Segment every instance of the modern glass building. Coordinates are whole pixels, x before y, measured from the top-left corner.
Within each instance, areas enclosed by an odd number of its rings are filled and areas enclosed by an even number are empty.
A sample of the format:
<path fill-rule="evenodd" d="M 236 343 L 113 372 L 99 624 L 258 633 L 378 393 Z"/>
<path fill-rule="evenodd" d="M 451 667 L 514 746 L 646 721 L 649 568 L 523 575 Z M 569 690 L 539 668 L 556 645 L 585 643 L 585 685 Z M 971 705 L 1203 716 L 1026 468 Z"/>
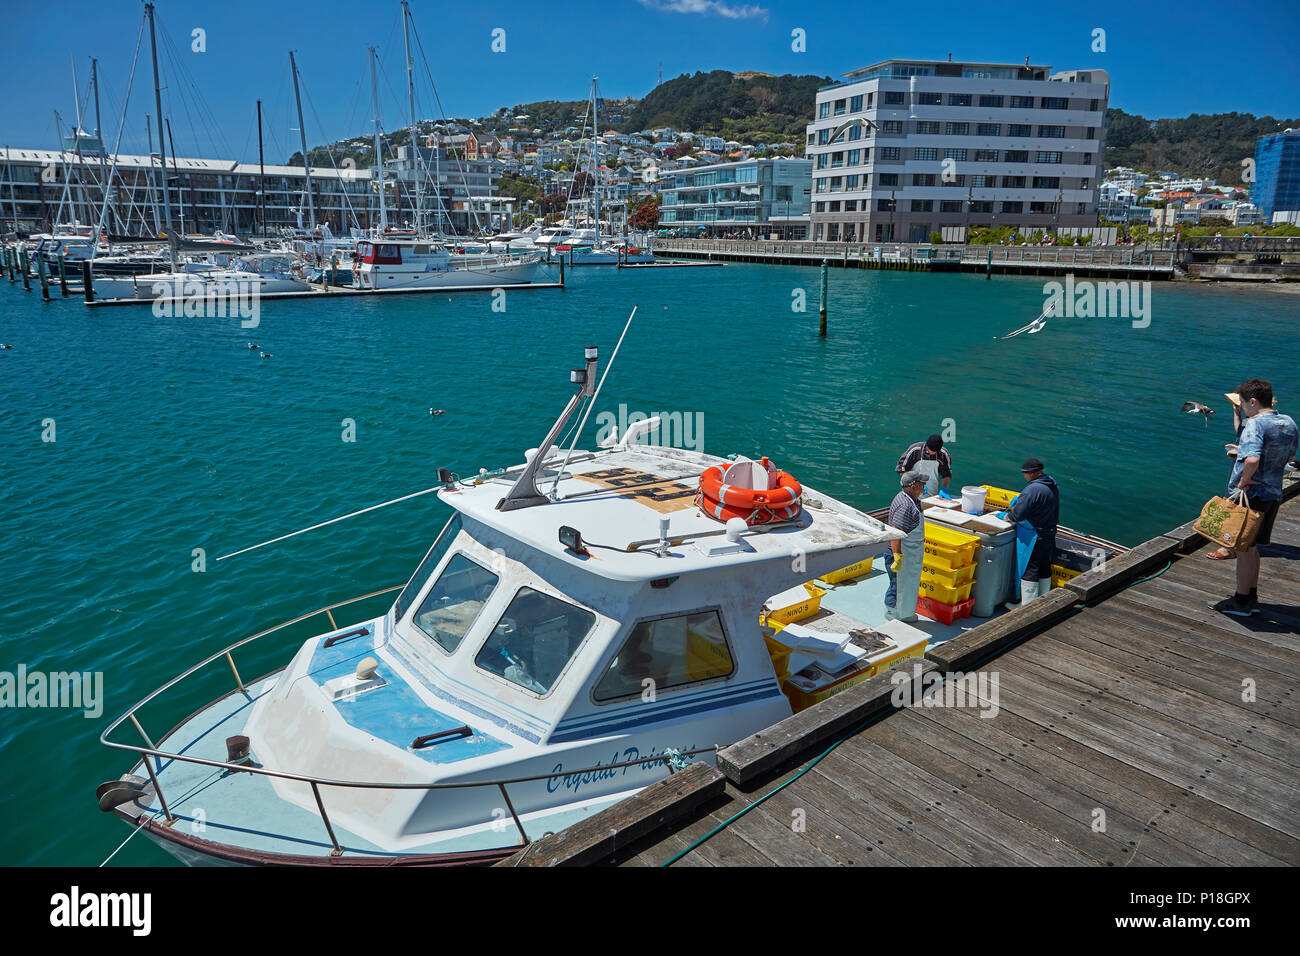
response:
<path fill-rule="evenodd" d="M 811 160 L 772 157 L 674 170 L 661 174 L 660 226 L 694 237 L 739 236 L 762 238 L 774 233 L 784 238 L 806 239 L 811 187 Z"/>
<path fill-rule="evenodd" d="M 1259 209 L 1264 223 L 1273 223 L 1275 213 L 1300 212 L 1300 130 L 1288 129 L 1282 132 L 1259 138 L 1255 153 L 1255 182 L 1252 189 L 1251 201 Z"/>

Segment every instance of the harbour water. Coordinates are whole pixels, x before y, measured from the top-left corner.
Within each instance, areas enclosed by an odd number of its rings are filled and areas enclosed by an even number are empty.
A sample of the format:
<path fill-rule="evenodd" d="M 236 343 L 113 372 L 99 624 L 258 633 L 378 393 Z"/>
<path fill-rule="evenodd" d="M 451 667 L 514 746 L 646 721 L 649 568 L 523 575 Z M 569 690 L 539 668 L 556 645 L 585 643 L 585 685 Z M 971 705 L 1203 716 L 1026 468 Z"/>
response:
<path fill-rule="evenodd" d="M 102 672 L 101 715 L 45 707 L 0 710 L 0 745 L 9 772 L 0 788 L 0 815 L 13 822 L 0 863 L 96 865 L 128 834 L 95 807 L 93 787 L 129 768 L 130 757 L 99 746 L 101 725 L 154 687 L 239 637 L 318 607 L 405 581 L 446 516 L 429 495 L 223 562 L 224 553 L 432 485 L 438 466 L 463 474 L 517 463 L 539 441 L 570 393 L 566 370 L 579 365 L 582 345 L 598 344 L 605 366 L 631 307 L 640 308 L 595 411 L 679 412 L 701 426 L 704 450 L 765 455 L 817 488 L 863 508 L 886 505 L 898 488 L 893 466 L 906 444 L 947 429 L 955 483 L 1018 487 L 1020 461 L 1039 456 L 1062 487 L 1062 523 L 1130 546 L 1191 518 L 1226 481 L 1232 416 L 1222 394 L 1252 375 L 1271 379 L 1289 414 L 1298 391 L 1300 296 L 1262 289 L 1153 285 L 1149 327 L 1135 328 L 1129 318 L 1053 318 L 1041 334 L 992 339 L 1031 321 L 1044 307 L 1043 280 L 830 270 L 829 337 L 817 337 L 818 269 L 729 264 L 719 268 L 647 270 L 574 269 L 564 290 L 507 293 L 502 313 L 489 293 L 264 303 L 258 328 L 241 329 L 238 319 L 156 318 L 147 306 L 92 310 L 0 283 L 0 378 L 0 586 L 0 670 Z M 156 734 L 229 687 L 228 671 L 187 687 L 182 711 L 143 712 Z M 287 662 L 292 644 L 322 624 L 239 658 L 245 679 Z M 171 859 L 141 838 L 126 845 L 111 864 L 167 864 Z M 1208 423 L 1178 410 L 1185 400 L 1206 402 L 1219 412 Z M 578 445 L 593 447 L 599 421 L 593 413 Z M 194 572 L 195 549 L 203 549 L 207 570 Z"/>

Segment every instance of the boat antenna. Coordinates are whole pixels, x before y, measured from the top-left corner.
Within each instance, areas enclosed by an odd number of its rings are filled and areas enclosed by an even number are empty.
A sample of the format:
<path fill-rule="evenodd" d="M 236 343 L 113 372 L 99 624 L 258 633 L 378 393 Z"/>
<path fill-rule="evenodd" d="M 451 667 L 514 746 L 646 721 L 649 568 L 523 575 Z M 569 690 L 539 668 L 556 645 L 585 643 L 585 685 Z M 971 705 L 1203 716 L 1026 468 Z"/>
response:
<path fill-rule="evenodd" d="M 220 556 L 215 560 L 219 561 L 252 551 L 331 524 L 394 504 L 434 492 L 442 490 L 447 487 L 445 483 L 441 483 L 433 487 L 397 498 L 319 523 L 315 525 L 245 548 Z"/>
<path fill-rule="evenodd" d="M 634 306 L 603 373 L 599 383 L 583 416 L 574 434 L 573 441 L 560 468 L 557 472 L 556 477 L 550 492 L 551 500 L 556 500 L 556 489 L 581 434 L 582 430 L 616 358 L 620 348 L 638 309 Z"/>

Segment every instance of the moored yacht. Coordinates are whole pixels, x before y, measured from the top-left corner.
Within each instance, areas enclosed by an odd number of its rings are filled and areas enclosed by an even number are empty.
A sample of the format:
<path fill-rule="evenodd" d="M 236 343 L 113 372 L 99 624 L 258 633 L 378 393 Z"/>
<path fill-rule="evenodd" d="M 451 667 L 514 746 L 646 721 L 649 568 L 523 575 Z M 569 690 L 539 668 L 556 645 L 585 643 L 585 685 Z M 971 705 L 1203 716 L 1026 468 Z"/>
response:
<path fill-rule="evenodd" d="M 354 284 L 357 288 L 378 290 L 393 289 L 494 287 L 535 283 L 544 279 L 543 263 L 540 255 L 478 254 L 454 254 L 441 242 L 415 238 L 388 238 L 359 241 L 353 261 Z"/>

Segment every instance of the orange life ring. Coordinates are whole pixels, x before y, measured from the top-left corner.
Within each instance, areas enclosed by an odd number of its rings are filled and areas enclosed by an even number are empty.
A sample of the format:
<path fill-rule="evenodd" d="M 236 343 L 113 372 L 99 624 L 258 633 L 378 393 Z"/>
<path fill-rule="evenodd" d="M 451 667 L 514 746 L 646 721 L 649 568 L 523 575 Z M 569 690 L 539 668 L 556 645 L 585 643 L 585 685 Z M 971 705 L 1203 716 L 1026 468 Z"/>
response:
<path fill-rule="evenodd" d="M 703 472 L 700 477 L 696 504 L 709 516 L 724 522 L 735 517 L 743 518 L 749 526 L 794 518 L 801 510 L 802 485 L 788 472 L 777 471 L 777 486 L 770 489 L 750 489 L 722 483 L 723 469 L 719 466 L 713 466 Z M 765 457 L 761 464 L 768 464 Z"/>

